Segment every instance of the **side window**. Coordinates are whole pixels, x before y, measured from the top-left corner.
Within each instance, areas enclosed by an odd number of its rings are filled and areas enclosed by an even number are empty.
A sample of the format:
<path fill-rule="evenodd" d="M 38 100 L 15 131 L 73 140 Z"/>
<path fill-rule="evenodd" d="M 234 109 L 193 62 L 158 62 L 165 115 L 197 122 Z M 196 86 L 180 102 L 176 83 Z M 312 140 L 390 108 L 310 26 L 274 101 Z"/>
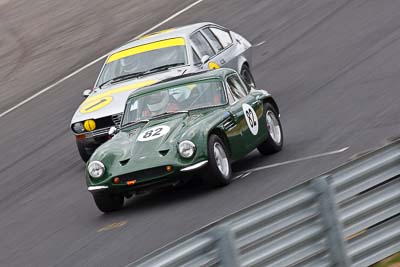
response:
<path fill-rule="evenodd" d="M 201 62 L 200 58 L 197 53 L 193 48 L 192 46 L 192 48 L 193 60 L 195 65 L 200 64 Z"/>
<path fill-rule="evenodd" d="M 214 49 L 214 50 L 218 52 L 223 50 L 224 48 L 220 42 L 217 38 L 209 28 L 206 28 L 202 30 L 205 35 Z"/>
<path fill-rule="evenodd" d="M 227 78 L 227 82 L 232 91 L 233 94 L 235 98 L 239 99 L 245 96 L 247 91 L 243 86 L 239 78 L 235 73 Z"/>
<path fill-rule="evenodd" d="M 138 102 L 137 100 L 133 102 L 128 100 L 128 102 L 125 109 L 123 117 L 123 124 L 125 124 L 129 122 L 134 121 L 137 119 L 138 113 Z"/>
<path fill-rule="evenodd" d="M 231 89 L 228 84 L 227 86 L 227 94 L 228 100 L 230 104 L 234 103 L 237 99 L 238 101 L 238 99 L 234 97 Z"/>
<path fill-rule="evenodd" d="M 218 39 L 220 43 L 221 43 L 224 48 L 231 45 L 233 41 L 232 40 L 230 33 L 224 30 L 217 28 L 210 28 L 210 29 Z"/>
<path fill-rule="evenodd" d="M 190 38 L 196 51 L 197 51 L 198 55 L 200 58 L 204 56 L 205 55 L 207 55 L 211 57 L 215 54 L 212 48 L 201 32 L 196 32 Z"/>

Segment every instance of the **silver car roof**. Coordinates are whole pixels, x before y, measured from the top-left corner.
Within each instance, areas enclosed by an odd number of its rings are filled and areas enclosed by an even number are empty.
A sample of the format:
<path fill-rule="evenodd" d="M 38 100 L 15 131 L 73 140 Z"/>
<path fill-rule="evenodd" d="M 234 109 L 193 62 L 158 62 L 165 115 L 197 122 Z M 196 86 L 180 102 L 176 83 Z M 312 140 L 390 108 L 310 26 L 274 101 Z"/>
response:
<path fill-rule="evenodd" d="M 149 34 L 144 38 L 135 39 L 116 49 L 111 52 L 110 55 L 130 48 L 162 40 L 181 37 L 188 39 L 191 34 L 198 29 L 208 25 L 211 25 L 219 27 L 224 28 L 214 23 L 208 22 L 199 23 L 183 26 L 169 28 L 172 30 L 170 31 L 165 28 L 166 32 L 160 31 L 160 33 L 155 32 Z"/>

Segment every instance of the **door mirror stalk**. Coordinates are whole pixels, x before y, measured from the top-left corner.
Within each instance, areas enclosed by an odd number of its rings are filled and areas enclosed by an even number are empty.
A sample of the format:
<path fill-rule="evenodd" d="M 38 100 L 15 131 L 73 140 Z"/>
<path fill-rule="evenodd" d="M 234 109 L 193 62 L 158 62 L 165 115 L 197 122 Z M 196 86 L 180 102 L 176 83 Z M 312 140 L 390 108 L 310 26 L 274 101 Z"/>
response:
<path fill-rule="evenodd" d="M 92 90 L 91 89 L 87 89 L 85 90 L 84 90 L 82 94 L 84 98 L 85 97 L 86 98 L 91 94 Z"/>

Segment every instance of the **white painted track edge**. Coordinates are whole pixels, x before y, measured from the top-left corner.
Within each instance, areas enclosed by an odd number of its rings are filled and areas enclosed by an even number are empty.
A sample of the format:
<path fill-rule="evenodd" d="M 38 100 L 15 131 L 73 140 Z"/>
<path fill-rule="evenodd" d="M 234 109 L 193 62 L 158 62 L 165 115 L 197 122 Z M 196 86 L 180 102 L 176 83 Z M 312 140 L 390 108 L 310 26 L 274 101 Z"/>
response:
<path fill-rule="evenodd" d="M 10 108 L 6 110 L 0 114 L 0 119 L 15 110 L 34 99 L 46 92 L 52 89 L 66 80 L 72 77 L 103 59 L 106 58 L 111 51 L 106 54 L 100 57 L 81 67 L 75 71 L 64 77 L 52 84 L 46 87 L 38 92 L 27 98 Z M 159 27 L 173 19 L 183 13 L 195 6 L 204 1 L 205 0 L 198 0 L 196 1 L 170 16 L 164 20 L 135 37 L 131 39 L 139 38 L 144 35 L 149 33 Z"/>

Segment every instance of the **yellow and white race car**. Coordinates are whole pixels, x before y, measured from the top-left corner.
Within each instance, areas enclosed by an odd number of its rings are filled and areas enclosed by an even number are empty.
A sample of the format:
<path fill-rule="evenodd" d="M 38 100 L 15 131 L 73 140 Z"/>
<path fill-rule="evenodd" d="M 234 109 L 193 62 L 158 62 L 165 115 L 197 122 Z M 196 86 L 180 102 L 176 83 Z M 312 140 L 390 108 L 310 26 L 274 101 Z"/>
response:
<path fill-rule="evenodd" d="M 93 89 L 85 90 L 83 94 L 86 98 L 77 109 L 73 117 L 70 125 L 75 137 L 80 156 L 86 162 L 97 147 L 110 138 L 109 131 L 112 126 L 119 127 L 127 98 L 133 90 L 154 84 L 168 78 L 209 69 L 215 69 L 221 67 L 235 69 L 247 83 L 254 86 L 254 80 L 250 70 L 251 62 L 251 44 L 242 36 L 219 25 L 211 23 L 198 23 L 191 25 L 164 30 L 138 38 L 111 52 L 107 58 L 96 81 Z"/>

